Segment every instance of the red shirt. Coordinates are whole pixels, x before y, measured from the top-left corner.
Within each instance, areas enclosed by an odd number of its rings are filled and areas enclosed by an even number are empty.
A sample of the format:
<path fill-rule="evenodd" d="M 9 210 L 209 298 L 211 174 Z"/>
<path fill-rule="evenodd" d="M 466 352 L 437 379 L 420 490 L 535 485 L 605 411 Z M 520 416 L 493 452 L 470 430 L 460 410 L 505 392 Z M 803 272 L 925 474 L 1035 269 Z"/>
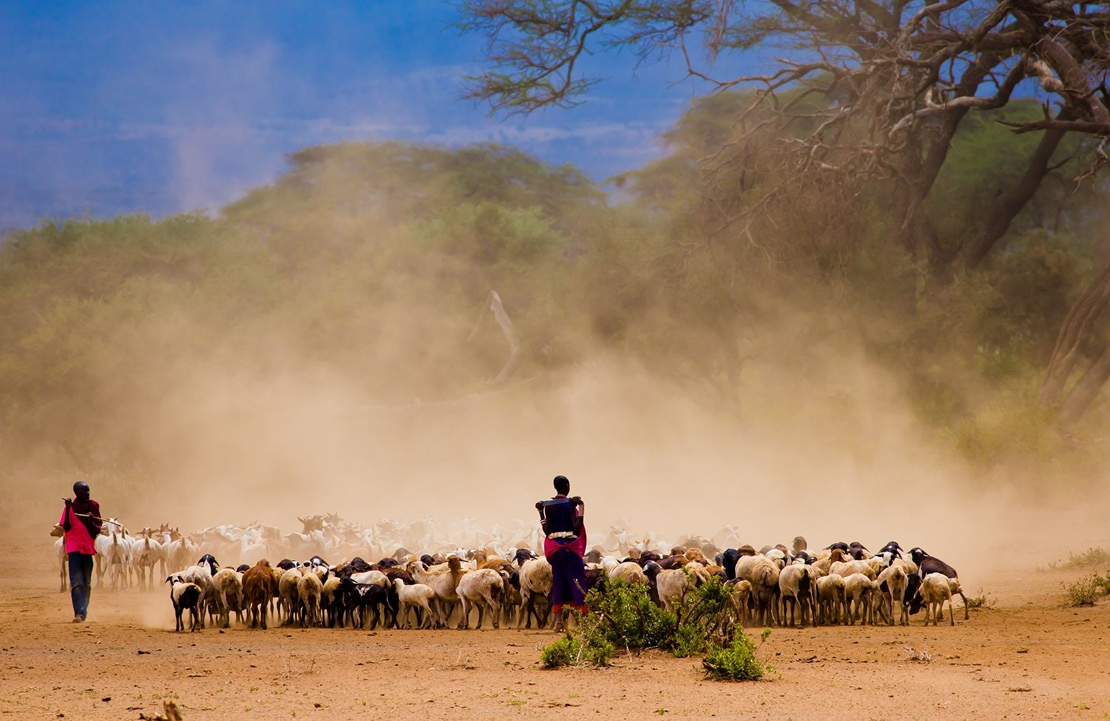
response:
<path fill-rule="evenodd" d="M 96 551 L 93 539 L 90 535 L 81 518 L 77 517 L 71 507 L 65 507 L 58 524 L 64 527 L 67 513 L 70 515 L 70 529 L 66 531 L 64 544 L 66 553 L 76 552 L 88 555 L 95 555 Z"/>

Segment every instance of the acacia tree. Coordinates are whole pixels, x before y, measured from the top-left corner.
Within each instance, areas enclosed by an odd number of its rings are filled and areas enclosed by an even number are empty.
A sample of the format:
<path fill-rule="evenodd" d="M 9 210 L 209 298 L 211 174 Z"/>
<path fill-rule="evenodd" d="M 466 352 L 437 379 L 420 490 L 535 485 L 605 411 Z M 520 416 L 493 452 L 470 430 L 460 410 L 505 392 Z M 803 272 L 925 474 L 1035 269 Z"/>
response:
<path fill-rule="evenodd" d="M 629 50 L 643 61 L 673 53 L 684 59 L 689 76 L 708 82 L 714 91 L 754 88 L 753 101 L 737 111 L 738 134 L 728 148 L 704 159 L 704 188 L 722 228 L 741 222 L 747 229 L 756 217 L 790 205 L 773 203 L 774 197 L 823 186 L 850 198 L 862 188 L 886 187 L 888 208 L 899 242 L 940 276 L 978 268 L 1005 239 L 1010 226 L 1053 168 L 1053 157 L 1067 132 L 1083 134 L 1092 138 L 1085 177 L 1091 177 L 1109 161 L 1104 144 L 1110 135 L 1110 97 L 1106 82 L 1110 61 L 1110 4 L 1033 0 L 771 0 L 767 3 L 745 3 L 734 0 L 468 0 L 462 3 L 461 28 L 486 36 L 489 69 L 470 80 L 469 97 L 489 102 L 495 112 L 524 113 L 546 106 L 572 107 L 599 80 L 582 71 L 590 54 Z M 943 239 L 926 209 L 956 133 L 968 113 L 1002 108 L 1022 93 L 1043 99 L 1043 118 L 1010 123 L 1014 132 L 1041 134 L 1020 175 L 1003 180 L 969 232 Z M 1068 380 L 1081 365 L 1081 352 L 1110 297 L 1110 273 L 1103 272 L 1064 326 L 1042 389 L 1042 403 L 1059 404 Z M 793 130 L 779 135 L 776 159 L 780 180 L 743 195 L 733 175 L 758 153 L 766 166 L 766 129 L 775 125 Z M 783 55 L 764 74 L 715 78 L 712 69 L 721 55 L 744 52 L 756 46 L 780 48 Z M 1088 390 L 1065 408 L 1064 418 L 1079 417 L 1110 372 L 1110 347 L 1079 386 Z"/>

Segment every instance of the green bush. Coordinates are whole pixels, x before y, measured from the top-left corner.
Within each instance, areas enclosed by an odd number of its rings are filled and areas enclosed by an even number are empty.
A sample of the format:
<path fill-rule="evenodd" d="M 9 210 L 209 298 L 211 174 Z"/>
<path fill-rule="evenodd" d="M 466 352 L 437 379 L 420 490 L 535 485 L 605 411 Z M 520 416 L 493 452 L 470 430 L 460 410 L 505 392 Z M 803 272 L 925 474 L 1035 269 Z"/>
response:
<path fill-rule="evenodd" d="M 765 671 L 774 670 L 772 666 L 763 664 L 755 655 L 756 646 L 750 637 L 742 633 L 735 636 L 728 646 L 717 646 L 712 648 L 702 662 L 708 677 L 716 679 L 737 681 L 761 679 Z M 761 633 L 761 644 L 770 632 L 768 628 Z"/>
<path fill-rule="evenodd" d="M 586 599 L 591 613 L 580 616 L 573 632 L 544 648 L 541 654 L 541 663 L 546 669 L 576 664 L 606 666 L 619 648 L 630 652 L 653 648 L 669 651 L 680 658 L 708 652 L 715 658 L 714 665 L 729 669 L 721 678 L 758 678 L 763 672 L 763 665 L 744 656 L 745 650 L 750 657 L 756 647 L 743 633 L 734 634 L 734 624 L 730 614 L 730 590 L 719 578 L 712 578 L 701 586 L 690 591 L 676 613 L 664 611 L 651 600 L 647 586 L 617 581 L 602 589 L 591 590 Z"/>
<path fill-rule="evenodd" d="M 541 663 L 544 668 L 553 669 L 572 664 L 577 662 L 581 652 L 580 645 L 572 636 L 568 635 L 543 648 L 541 655 Z"/>
<path fill-rule="evenodd" d="M 581 618 L 578 627 L 584 638 L 587 646 L 601 647 L 605 644 L 630 650 L 653 648 L 670 649 L 677 629 L 677 619 L 675 614 L 665 611 L 652 602 L 646 586 L 642 584 L 629 584 L 619 580 L 610 584 L 604 589 L 593 589 L 587 595 L 586 602 L 591 612 Z"/>
<path fill-rule="evenodd" d="M 1068 558 L 1066 561 L 1053 562 L 1049 564 L 1049 568 L 1072 568 L 1093 565 L 1110 565 L 1110 549 L 1096 547 L 1092 547 L 1087 550 L 1078 554 L 1069 551 Z"/>
<path fill-rule="evenodd" d="M 1079 579 L 1071 583 L 1062 583 L 1067 599 L 1067 605 L 1073 607 L 1094 606 L 1098 598 L 1106 595 L 1110 589 L 1110 574 L 1104 577 L 1096 573 L 1089 577 Z"/>

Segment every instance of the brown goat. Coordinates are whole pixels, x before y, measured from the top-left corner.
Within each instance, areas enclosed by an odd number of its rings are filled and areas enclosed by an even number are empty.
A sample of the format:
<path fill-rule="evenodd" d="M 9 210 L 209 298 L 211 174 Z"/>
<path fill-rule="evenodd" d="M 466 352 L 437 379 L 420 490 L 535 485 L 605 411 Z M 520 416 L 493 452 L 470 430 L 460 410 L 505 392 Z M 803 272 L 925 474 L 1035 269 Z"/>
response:
<path fill-rule="evenodd" d="M 277 583 L 268 560 L 262 559 L 256 565 L 245 572 L 243 578 L 243 593 L 249 608 L 251 627 L 255 627 L 260 621 L 262 630 L 267 630 L 267 612 L 269 604 L 277 589 Z"/>

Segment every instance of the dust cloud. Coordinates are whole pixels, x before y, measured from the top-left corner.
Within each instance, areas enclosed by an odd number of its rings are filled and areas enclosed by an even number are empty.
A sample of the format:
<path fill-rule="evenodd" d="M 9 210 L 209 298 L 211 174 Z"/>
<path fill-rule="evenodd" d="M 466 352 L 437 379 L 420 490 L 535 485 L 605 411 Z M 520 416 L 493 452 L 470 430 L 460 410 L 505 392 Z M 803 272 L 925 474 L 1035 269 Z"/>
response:
<path fill-rule="evenodd" d="M 552 494 L 551 477 L 563 473 L 587 503 L 587 525 L 593 542 L 603 542 L 613 528 L 674 544 L 694 535 L 712 540 L 725 527 L 756 547 L 806 536 L 812 548 L 855 539 L 874 549 L 891 540 L 924 548 L 964 569 L 988 566 L 1001 551 L 1021 547 L 1026 557 L 1045 563 L 1074 550 L 1108 543 L 1099 518 L 1106 498 L 1068 494 L 1073 478 L 1039 479 L 1035 488 L 1005 476 L 1015 469 L 979 470 L 954 456 L 940 437 L 914 419 L 904 383 L 869 358 L 860 339 L 833 329 L 819 344 L 801 339 L 802 316 L 780 312 L 773 328 L 759 328 L 758 351 L 744 364 L 738 417 L 722 410 L 708 384 L 655 373 L 627 357 L 600 348 L 586 329 L 566 332 L 577 345 L 575 363 L 525 364 L 503 385 L 484 384 L 502 366 L 505 350 L 478 352 L 466 346 L 474 309 L 457 310 L 458 318 L 433 317 L 434 306 L 421 299 L 436 289 L 430 280 L 382 310 L 381 337 L 352 340 L 341 363 L 323 363 L 307 337 L 285 337 L 280 322 L 265 326 L 274 337 L 227 342 L 226 348 L 191 347 L 190 337 L 211 338 L 201 320 L 175 316 L 164 334 L 193 355 L 168 357 L 155 349 L 118 375 L 173 364 L 158 388 L 126 409 L 147 453 L 143 464 L 78 474 L 63 457 L 40 459 L 43 472 L 0 475 L 3 529 L 34 521 L 45 530 L 55 519 L 74 479 L 87 478 L 103 511 L 135 529 L 167 523 L 184 531 L 221 524 L 261 523 L 299 532 L 297 517 L 332 512 L 357 523 L 433 519 L 440 529 L 465 519 L 485 529 L 535 523 L 534 503 Z M 398 388 L 429 388 L 428 394 L 378 393 L 395 381 L 380 369 L 398 369 Z M 383 375 L 369 383 L 357 372 L 360 351 L 368 354 L 365 376 Z M 355 222 L 337 218 L 333 230 Z"/>
<path fill-rule="evenodd" d="M 259 522 L 299 532 L 296 517 L 328 512 L 368 525 L 384 518 L 408 522 L 431 518 L 441 527 L 466 519 L 485 530 L 534 520 L 534 502 L 551 495 L 551 477 L 562 473 L 572 480 L 572 493 L 585 497 L 591 542 L 602 542 L 615 525 L 640 540 L 650 534 L 671 544 L 693 534 L 709 539 L 727 526 L 752 545 L 787 543 L 800 533 L 816 548 L 837 540 L 859 540 L 873 549 L 892 539 L 907 547 L 918 545 L 973 574 L 1009 547 L 1027 549 L 1043 563 L 1103 541 L 1094 504 L 1046 496 L 1024 501 L 1010 485 L 979 477 L 928 440 L 912 416 L 895 380 L 848 348 L 820 347 L 818 364 L 789 347 L 782 356 L 764 355 L 745 366 L 745 402 L 739 419 L 710 408 L 684 384 L 657 377 L 625 359 L 599 355 L 570 369 L 517 378 L 500 387 L 480 386 L 460 398 L 389 406 L 372 404 L 339 375 L 296 373 L 262 379 L 206 369 L 184 380 L 160 407 L 159 434 L 152 442 L 164 450 L 155 475 L 138 484 L 98 473 L 91 480 L 103 511 L 135 529 L 167 522 L 185 531 L 218 524 Z M 53 522 L 52 499 L 68 494 L 68 477 L 36 486 L 15 500 L 18 516 L 30 508 L 44 514 L 42 525 Z"/>

